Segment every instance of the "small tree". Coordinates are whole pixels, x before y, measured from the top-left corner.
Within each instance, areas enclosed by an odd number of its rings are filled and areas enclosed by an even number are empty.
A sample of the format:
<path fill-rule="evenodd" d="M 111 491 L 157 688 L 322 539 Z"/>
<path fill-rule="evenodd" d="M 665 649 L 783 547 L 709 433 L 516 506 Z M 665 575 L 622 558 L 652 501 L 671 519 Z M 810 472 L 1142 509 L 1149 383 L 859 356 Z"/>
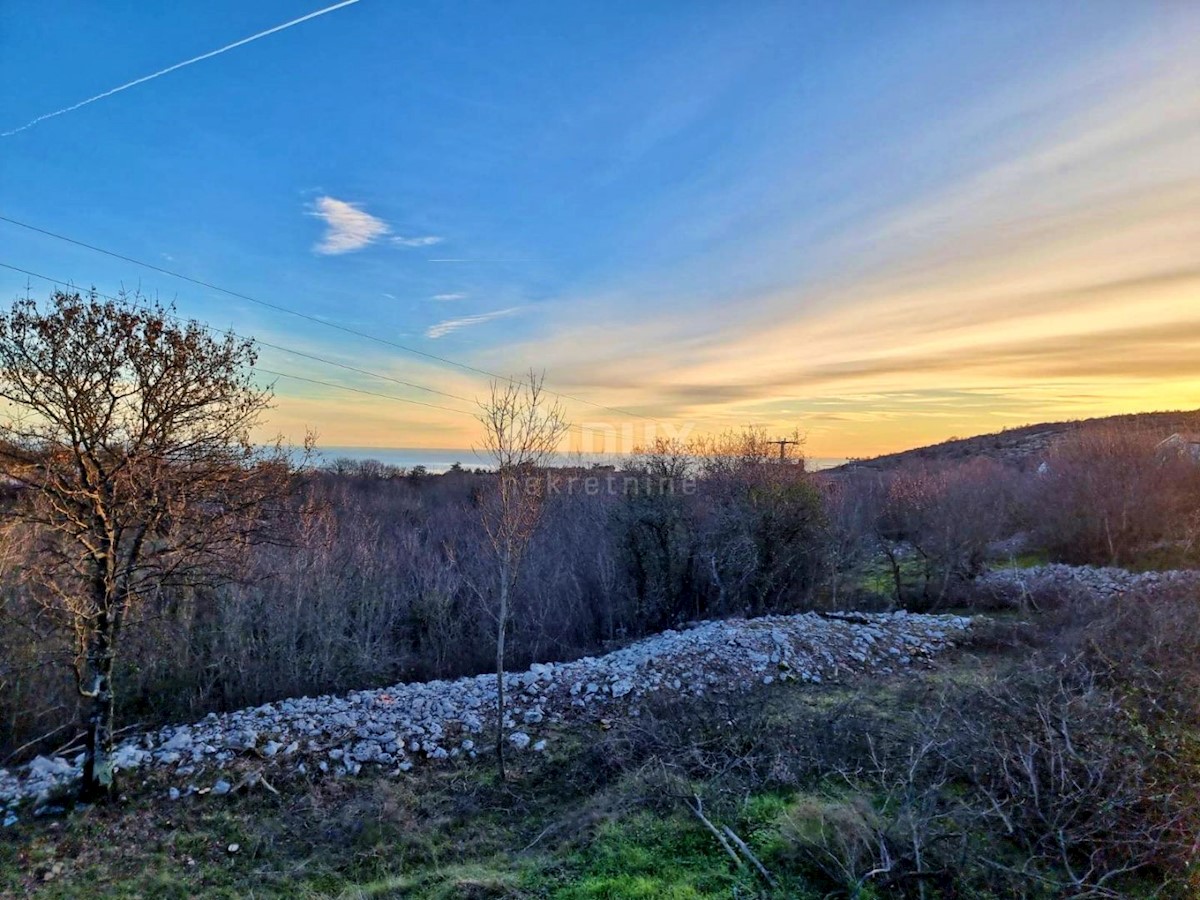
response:
<path fill-rule="evenodd" d="M 87 740 L 83 778 L 84 796 L 100 799 L 114 794 L 113 736 L 116 689 L 113 676 L 123 629 L 133 609 L 176 592 L 228 579 L 233 556 L 267 525 L 274 504 L 286 487 L 288 466 L 280 450 L 265 455 L 250 444 L 249 433 L 269 404 L 270 392 L 253 386 L 251 372 L 256 356 L 253 344 L 230 335 L 215 337 L 197 322 L 182 323 L 159 305 L 144 306 L 128 298 L 103 302 L 94 294 L 55 292 L 44 309 L 31 299 L 19 300 L 0 320 L 0 394 L 16 411 L 0 428 L 0 467 L 19 484 L 13 513 L 29 527 L 35 550 L 25 574 L 50 613 L 73 633 L 75 681 L 84 703 Z"/>
<path fill-rule="evenodd" d="M 716 611 L 723 614 L 734 610 L 755 615 L 770 609 L 784 609 L 810 600 L 815 582 L 823 512 L 820 497 L 805 470 L 804 459 L 797 449 L 803 442 L 798 430 L 782 443 L 770 439 L 765 429 L 749 426 L 739 431 L 728 431 L 702 444 L 701 468 L 704 475 L 705 489 L 699 513 L 700 546 L 717 592 Z"/>
<path fill-rule="evenodd" d="M 626 490 L 616 506 L 610 524 L 630 577 L 632 620 L 622 623 L 628 631 L 637 634 L 668 627 L 684 617 L 698 618 L 702 617 L 701 596 L 694 583 L 697 550 L 695 522 L 685 497 L 686 487 L 697 468 L 694 445 L 675 438 L 659 438 L 647 447 L 636 447 L 624 470 L 636 479 L 633 490 Z"/>
<path fill-rule="evenodd" d="M 547 402 L 543 376 L 530 370 L 528 381 L 493 381 L 488 400 L 481 402 L 479 419 L 484 428 L 483 449 L 492 457 L 496 470 L 495 487 L 480 503 L 481 518 L 496 562 L 496 653 L 497 701 L 496 753 L 500 774 L 504 778 L 505 638 L 510 617 L 511 598 L 525 553 L 541 518 L 545 500 L 546 482 L 536 476 L 548 457 L 556 450 L 568 427 L 561 404 Z"/>
<path fill-rule="evenodd" d="M 822 541 L 831 606 L 836 609 L 841 601 L 843 589 L 852 584 L 875 545 L 872 539 L 872 527 L 877 520 L 880 495 L 878 479 L 851 471 L 826 477 L 818 482 L 823 494 L 824 518 L 825 524 Z"/>

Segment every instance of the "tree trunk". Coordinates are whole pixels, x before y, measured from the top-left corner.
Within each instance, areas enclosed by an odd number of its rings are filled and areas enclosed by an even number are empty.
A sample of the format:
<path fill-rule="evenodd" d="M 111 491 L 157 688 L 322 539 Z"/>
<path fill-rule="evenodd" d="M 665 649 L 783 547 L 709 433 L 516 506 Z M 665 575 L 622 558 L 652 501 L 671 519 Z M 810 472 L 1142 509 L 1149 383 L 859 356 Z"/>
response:
<path fill-rule="evenodd" d="M 497 697 L 496 751 L 499 774 L 501 781 L 505 781 L 504 736 L 505 696 L 504 680 L 505 668 L 505 642 L 508 613 L 509 587 L 510 581 L 509 566 L 506 560 L 501 567 L 501 575 L 496 650 Z"/>
<path fill-rule="evenodd" d="M 842 555 L 835 551 L 831 556 L 830 569 L 830 581 L 832 597 L 831 601 L 833 610 L 838 609 L 839 594 L 842 566 Z"/>
<path fill-rule="evenodd" d="M 888 561 L 893 579 L 895 598 L 895 606 L 899 607 L 903 606 L 903 585 L 901 565 L 894 551 L 885 543 L 881 541 L 881 546 Z"/>
<path fill-rule="evenodd" d="M 86 734 L 85 757 L 81 789 L 82 798 L 91 801 L 108 800 L 115 796 L 116 791 L 112 757 L 113 752 L 114 714 L 113 678 L 114 652 L 106 622 L 92 640 L 87 659 L 89 683 L 85 693 L 91 699 L 84 723 Z"/>
<path fill-rule="evenodd" d="M 933 579 L 933 572 L 931 559 L 927 553 L 919 547 L 916 547 L 918 553 L 921 557 L 922 561 L 922 603 L 927 611 L 931 606 L 930 586 Z"/>

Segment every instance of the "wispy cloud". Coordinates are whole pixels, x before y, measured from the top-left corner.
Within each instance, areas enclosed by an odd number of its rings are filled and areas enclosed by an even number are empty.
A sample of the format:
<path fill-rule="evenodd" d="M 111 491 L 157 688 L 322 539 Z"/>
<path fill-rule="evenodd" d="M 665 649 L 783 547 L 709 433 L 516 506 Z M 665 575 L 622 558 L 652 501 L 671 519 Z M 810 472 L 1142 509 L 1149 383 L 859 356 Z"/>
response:
<path fill-rule="evenodd" d="M 453 319 L 444 320 L 429 327 L 426 332 L 426 338 L 437 339 L 463 328 L 479 325 L 498 319 L 512 316 L 520 311 L 519 306 L 506 309 Z"/>
<path fill-rule="evenodd" d="M 390 238 L 391 242 L 399 246 L 408 247 L 423 247 L 432 246 L 442 242 L 443 238 L 439 236 L 428 235 L 412 237 L 396 236 Z"/>
<path fill-rule="evenodd" d="M 354 204 L 327 196 L 316 199 L 312 213 L 326 222 L 327 230 L 323 237 L 313 248 L 314 252 L 324 255 L 337 255 L 358 250 L 372 243 L 389 232 L 390 228 L 383 220 L 369 214 Z"/>
<path fill-rule="evenodd" d="M 219 48 L 172 65 L 113 88 L 66 107 L 39 116 L 19 127 L 0 133 L 0 137 L 8 137 L 31 128 L 44 121 L 76 110 L 103 99 L 158 78 L 180 69 L 211 58 L 310 20 L 358 2 L 360 0 L 343 0 L 343 1 L 286 22 L 223 46 Z"/>
<path fill-rule="evenodd" d="M 438 301 L 455 301 L 467 298 L 467 293 L 452 292 L 450 293 L 444 293 L 433 295 L 431 299 Z"/>
<path fill-rule="evenodd" d="M 563 389 L 595 393 L 607 404 L 637 407 L 665 420 L 695 420 L 708 430 L 753 419 L 784 430 L 793 418 L 770 405 L 781 402 L 804 422 L 815 404 L 830 401 L 821 413 L 854 417 L 809 447 L 817 456 L 874 453 L 1035 421 L 1156 408 L 1194 408 L 1200 395 L 1200 366 L 1194 350 L 1200 340 L 1200 263 L 1196 254 L 1200 195 L 1200 102 L 1194 61 L 1188 66 L 1192 87 L 1157 73 L 1035 127 L 1022 124 L 1004 133 L 1020 150 L 981 158 L 905 201 L 859 217 L 854 229 L 828 243 L 832 256 L 855 256 L 852 267 L 760 293 L 743 292 L 737 304 L 702 300 L 681 292 L 653 308 L 632 289 L 551 306 L 527 343 L 508 341 L 479 351 L 478 364 L 496 367 L 514 358 L 536 358 Z M 637 297 L 639 315 L 581 318 L 578 309 L 632 308 Z M 901 390 L 939 398 L 940 407 L 902 398 Z"/>

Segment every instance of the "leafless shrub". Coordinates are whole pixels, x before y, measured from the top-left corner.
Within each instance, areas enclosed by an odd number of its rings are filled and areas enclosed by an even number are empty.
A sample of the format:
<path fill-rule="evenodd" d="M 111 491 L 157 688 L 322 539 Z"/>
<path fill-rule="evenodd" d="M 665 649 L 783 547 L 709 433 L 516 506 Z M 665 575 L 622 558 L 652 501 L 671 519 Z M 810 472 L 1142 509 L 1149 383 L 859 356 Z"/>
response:
<path fill-rule="evenodd" d="M 1200 723 L 1195 664 L 1200 616 L 1194 597 L 1156 595 L 1107 604 L 1076 605 L 1059 611 L 1040 650 L 1027 664 L 973 690 L 956 692 L 948 698 L 949 720 L 958 738 L 952 763 L 980 803 L 976 810 L 978 827 L 1001 835 L 1012 850 L 1007 859 L 986 858 L 985 865 L 1062 893 L 1077 896 L 1121 896 L 1128 878 L 1138 874 L 1165 885 L 1181 885 L 1196 852 L 1199 763 L 1194 746 Z"/>
<path fill-rule="evenodd" d="M 1045 469 L 1031 479 L 1027 491 L 1027 517 L 1039 544 L 1055 558 L 1068 562 L 1107 565 L 1127 565 L 1159 556 L 1179 562 L 1187 561 L 1196 536 L 1196 512 L 1200 507 L 1200 466 L 1191 456 L 1161 451 L 1159 444 L 1163 435 L 1144 428 L 1128 425 L 1079 431 L 1059 444 L 1047 459 Z"/>
<path fill-rule="evenodd" d="M 961 699 L 955 720 L 965 743 L 956 751 L 955 762 L 974 789 L 975 813 L 982 830 L 998 832 L 1017 852 L 985 859 L 986 865 L 1070 893 L 1102 892 L 1120 878 L 1151 864 L 1173 824 L 1140 815 L 1146 800 L 1146 775 L 1155 755 L 1152 742 L 1139 740 L 1117 698 L 1092 682 L 1084 672 L 1069 680 L 1060 674 L 1055 679 L 994 688 L 994 692 Z"/>
<path fill-rule="evenodd" d="M 896 604 L 924 609 L 942 606 L 955 597 L 956 591 L 982 573 L 990 544 L 1010 534 L 1014 473 L 1001 464 L 983 458 L 940 465 L 910 464 L 879 477 L 879 498 L 873 528 L 878 545 L 891 570 Z"/>
<path fill-rule="evenodd" d="M 1011 661 L 968 680 L 947 679 L 933 691 L 915 684 L 886 703 L 871 693 L 813 706 L 783 692 L 747 704 L 714 696 L 672 705 L 649 705 L 638 718 L 604 733 L 582 765 L 609 783 L 630 772 L 655 773 L 660 780 L 644 801 L 670 806 L 698 789 L 715 816 L 732 815 L 742 797 L 766 790 L 795 792 L 778 825 L 778 839 L 765 863 L 773 872 L 799 874 L 839 896 L 1025 896 L 1120 897 L 1137 885 L 1168 896 L 1185 896 L 1200 830 L 1199 677 L 1194 662 L 1200 652 L 1200 608 L 1195 597 L 1184 594 L 1062 605 L 990 639 Z"/>

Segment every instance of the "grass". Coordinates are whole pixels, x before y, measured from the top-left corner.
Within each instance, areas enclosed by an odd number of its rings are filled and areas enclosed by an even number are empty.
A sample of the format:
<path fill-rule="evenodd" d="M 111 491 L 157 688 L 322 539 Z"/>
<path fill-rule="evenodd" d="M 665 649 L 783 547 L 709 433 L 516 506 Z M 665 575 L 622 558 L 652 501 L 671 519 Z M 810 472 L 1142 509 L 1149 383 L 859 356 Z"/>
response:
<path fill-rule="evenodd" d="M 854 586 L 863 593 L 876 595 L 881 597 L 894 598 L 896 589 L 893 571 L 889 562 L 880 556 L 863 564 L 859 569 L 857 578 Z M 914 589 L 920 585 L 924 577 L 924 569 L 920 560 L 912 557 L 906 557 L 898 561 L 902 581 L 905 590 Z"/>
<path fill-rule="evenodd" d="M 78 811 L 67 820 L 34 822 L 9 831 L 0 843 L 0 896 L 160 898 L 220 897 L 409 897 L 435 900 L 484 897 L 623 898 L 715 898 L 760 896 L 755 876 L 735 868 L 701 825 L 684 812 L 662 815 L 635 809 L 602 816 L 533 852 L 523 851 L 552 818 L 572 819 L 572 804 L 599 800 L 578 795 L 565 804 L 532 787 L 541 773 L 527 771 L 507 787 L 508 792 L 532 791 L 527 799 L 506 798 L 499 789 L 479 796 L 475 784 L 461 793 L 455 776 L 429 770 L 411 779 L 412 784 L 365 778 L 308 786 L 307 796 L 286 798 L 303 786 L 290 784 L 284 799 L 262 796 L 184 801 L 172 805 L 151 795 L 128 799 L 115 808 Z M 751 842 L 766 847 L 771 835 L 763 830 L 775 800 L 751 797 L 738 827 L 753 826 Z M 468 815 L 463 795 L 485 802 Z"/>
<path fill-rule="evenodd" d="M 606 733 L 583 725 L 551 735 L 549 753 L 521 757 L 507 783 L 500 785 L 489 760 L 429 765 L 395 779 L 379 775 L 315 779 L 273 771 L 269 775 L 280 791 L 166 800 L 167 784 L 160 775 L 125 785 L 126 797 L 115 806 L 80 808 L 61 818 L 34 819 L 25 810 L 20 825 L 0 832 L 0 896 L 171 898 L 457 898 L 652 898 L 807 897 L 808 887 L 794 877 L 772 890 L 750 869 L 736 867 L 707 830 L 682 802 L 664 804 L 637 770 L 589 780 L 597 740 Z M 734 828 L 758 854 L 770 859 L 794 799 L 784 792 L 753 792 L 711 817 Z M 760 693 L 770 698 L 772 714 L 785 720 L 794 710 L 833 707 L 848 695 L 849 687 L 777 685 Z M 866 686 L 883 706 L 893 703 L 894 685 L 882 681 Z"/>
<path fill-rule="evenodd" d="M 0 831 L 0 897 L 219 898 L 416 898 L 420 900 L 481 900 L 485 898 L 558 898 L 562 900 L 744 898 L 807 900 L 828 895 L 831 876 L 816 870 L 803 847 L 818 844 L 829 835 L 854 837 L 881 807 L 879 798 L 857 793 L 848 783 L 798 783 L 788 779 L 741 779 L 722 770 L 701 777 L 682 765 L 663 781 L 638 757 L 609 742 L 616 732 L 581 724 L 549 733 L 549 751 L 514 758 L 508 780 L 501 784 L 489 760 L 458 760 L 420 767 L 399 778 L 367 773 L 355 778 L 285 776 L 280 768 L 268 773 L 280 795 L 264 792 L 167 800 L 162 776 L 126 785 L 127 796 L 117 805 L 76 810 L 63 819 L 34 819 L 24 814 L 20 826 Z M 768 734 L 798 735 L 798 723 L 835 715 L 850 702 L 884 726 L 910 714 L 914 697 L 948 683 L 967 684 L 990 675 L 1007 657 L 980 647 L 946 656 L 935 670 L 890 678 L 820 686 L 778 683 L 737 701 L 739 707 L 759 705 Z M 712 799 L 704 808 L 715 825 L 732 827 L 774 875 L 772 886 L 748 866 L 737 866 L 683 801 L 694 793 Z M 704 742 L 682 729 L 672 735 L 684 755 Z M 649 728 L 639 719 L 618 727 Z"/>
<path fill-rule="evenodd" d="M 1002 569 L 1029 569 L 1047 565 L 1050 561 L 1049 555 L 1042 551 L 1021 553 L 1004 560 L 998 560 L 990 564 L 993 568 Z"/>
<path fill-rule="evenodd" d="M 895 583 L 893 570 L 887 559 L 880 555 L 863 564 L 858 570 L 855 586 L 864 593 L 891 598 L 895 596 Z M 913 555 L 899 560 L 899 566 L 902 584 L 906 593 L 918 593 L 925 578 L 925 571 L 923 561 Z M 1028 569 L 1049 564 L 1049 555 L 1042 551 L 1024 553 L 989 562 L 989 567 L 999 569 Z"/>
<path fill-rule="evenodd" d="M 684 803 L 667 803 L 637 769 L 594 778 L 597 741 L 611 734 L 580 724 L 551 734 L 548 753 L 523 755 L 514 761 L 508 782 L 501 785 L 489 760 L 423 766 L 397 779 L 369 773 L 356 778 L 313 778 L 272 770 L 268 776 L 280 792 L 189 797 L 171 802 L 161 774 L 125 786 L 126 797 L 114 806 L 77 809 L 61 819 L 34 819 L 25 810 L 20 825 L 0 832 L 0 896 L 150 898 L 420 898 L 424 900 L 505 897 L 593 900 L 597 898 L 803 898 L 816 895 L 799 876 L 784 877 L 773 891 L 749 868 L 738 868 Z M 910 679 L 899 677 L 842 686 L 773 685 L 758 692 L 774 727 L 785 727 L 798 713 L 833 710 L 852 696 L 883 712 L 902 712 Z M 799 794 L 791 791 L 758 791 L 737 798 L 711 818 L 734 829 L 770 865 L 783 862 L 784 830 L 795 827 Z M 917 678 L 969 678 L 976 665 L 965 658 L 942 671 Z M 720 792 L 724 785 L 696 783 L 687 790 Z"/>
<path fill-rule="evenodd" d="M 738 875 L 716 849 L 712 838 L 702 827 L 675 816 L 660 818 L 640 811 L 620 821 L 607 823 L 600 828 L 588 846 L 563 860 L 559 885 L 552 895 L 573 900 L 598 900 L 617 897 L 674 898 L 678 900 L 730 896 Z"/>

